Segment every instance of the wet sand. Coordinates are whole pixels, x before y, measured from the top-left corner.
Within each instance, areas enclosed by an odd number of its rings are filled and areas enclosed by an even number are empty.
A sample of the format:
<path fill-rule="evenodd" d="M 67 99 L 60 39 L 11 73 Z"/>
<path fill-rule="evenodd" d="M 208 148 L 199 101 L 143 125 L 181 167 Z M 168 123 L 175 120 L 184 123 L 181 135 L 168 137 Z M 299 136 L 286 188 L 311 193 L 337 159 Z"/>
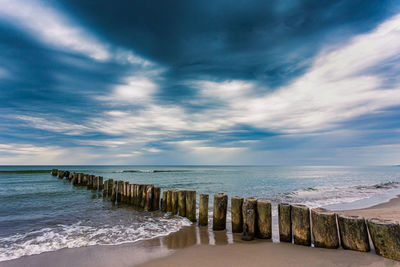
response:
<path fill-rule="evenodd" d="M 240 234 L 233 235 L 224 231 L 214 232 L 205 227 L 198 227 L 194 225 L 189 227 L 185 227 L 180 231 L 167 236 L 139 242 L 109 246 L 94 246 L 79 248 L 67 248 L 52 252 L 46 252 L 38 255 L 26 256 L 10 261 L 0 262 L 0 266 L 111 266 L 115 267 L 120 266 L 199 266 L 306 266 L 400 266 L 400 263 L 377 256 L 374 252 L 366 253 L 357 252 L 340 249 L 324 249 L 258 240 L 249 242 L 241 241 Z M 354 214 L 361 215 L 367 218 L 375 217 L 392 219 L 400 221 L 400 197 L 387 202 L 366 209 L 342 211 L 347 214 Z"/>

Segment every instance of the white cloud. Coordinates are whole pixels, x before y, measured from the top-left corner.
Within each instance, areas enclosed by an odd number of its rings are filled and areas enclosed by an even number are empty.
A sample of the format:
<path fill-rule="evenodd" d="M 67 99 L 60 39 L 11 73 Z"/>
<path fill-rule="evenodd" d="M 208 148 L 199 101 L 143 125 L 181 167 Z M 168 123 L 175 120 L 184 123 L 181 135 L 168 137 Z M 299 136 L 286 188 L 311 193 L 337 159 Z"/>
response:
<path fill-rule="evenodd" d="M 46 118 L 29 116 L 23 115 L 12 116 L 12 118 L 22 121 L 29 126 L 33 128 L 50 131 L 60 133 L 67 135 L 83 135 L 91 130 L 87 127 L 79 124 L 75 124 L 62 121 L 61 119 L 53 118 L 51 120 Z"/>
<path fill-rule="evenodd" d="M 95 99 L 102 101 L 110 102 L 114 103 L 127 102 L 131 104 L 138 104 L 142 105 L 144 101 L 149 101 L 150 99 L 157 90 L 158 86 L 149 78 L 145 76 L 136 76 L 132 76 L 126 77 L 122 83 L 115 86 L 111 94 L 104 96 L 96 96 Z M 123 115 L 114 113 L 114 116 Z"/>
<path fill-rule="evenodd" d="M 259 85 L 251 82 L 237 81 L 218 83 L 211 83 L 207 81 L 197 83 L 204 97 L 217 98 L 225 103 L 226 108 L 222 107 L 215 112 L 226 115 L 226 120 L 234 123 L 246 123 L 258 127 L 287 133 L 298 132 L 310 132 L 330 128 L 339 122 L 345 121 L 366 114 L 378 112 L 385 108 L 400 105 L 400 84 L 394 84 L 392 89 L 383 89 L 384 74 L 375 74 L 370 72 L 371 68 L 378 66 L 381 62 L 399 56 L 400 50 L 400 16 L 396 16 L 380 25 L 377 29 L 370 33 L 358 36 L 342 47 L 332 51 L 324 51 L 318 56 L 308 72 L 289 85 L 279 88 L 273 92 L 256 97 L 248 92 L 257 90 Z M 243 85 L 239 91 L 238 84 Z"/>
<path fill-rule="evenodd" d="M 55 7 L 51 6 L 49 1 L 31 0 L 0 0 L 0 18 L 25 30 L 34 37 L 45 43 L 54 47 L 68 51 L 76 52 L 90 57 L 96 60 L 103 61 L 114 60 L 120 63 L 139 64 L 143 66 L 150 66 L 150 62 L 136 55 L 131 51 L 121 48 L 116 48 L 114 52 L 112 46 L 96 37 L 72 20 L 72 19 L 58 11 Z"/>

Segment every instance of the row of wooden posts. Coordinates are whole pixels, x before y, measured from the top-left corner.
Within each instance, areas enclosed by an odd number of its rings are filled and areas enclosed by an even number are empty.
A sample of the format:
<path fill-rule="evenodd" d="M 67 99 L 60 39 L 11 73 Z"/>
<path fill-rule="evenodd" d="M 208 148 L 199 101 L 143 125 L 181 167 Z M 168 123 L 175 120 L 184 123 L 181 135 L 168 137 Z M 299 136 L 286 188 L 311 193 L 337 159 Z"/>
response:
<path fill-rule="evenodd" d="M 287 242 L 311 247 L 312 239 L 315 247 L 336 249 L 341 245 L 345 249 L 366 252 L 370 251 L 369 235 L 372 239 L 377 255 L 400 261 L 400 226 L 398 222 L 373 218 L 367 220 L 359 216 L 348 216 L 319 208 L 310 209 L 304 205 L 282 203 L 278 205 L 279 242 Z M 107 180 L 103 182 L 103 177 L 86 174 L 53 169 L 51 174 L 60 178 L 65 177 L 75 185 L 80 186 L 87 186 L 87 188 L 102 191 L 104 197 L 110 197 L 112 202 L 125 203 L 151 211 L 160 210 L 188 218 L 191 222 L 196 222 L 196 191 L 171 189 L 162 192 L 162 199 L 160 188 L 152 185 L 132 184 L 122 181 Z M 242 240 L 251 240 L 255 238 L 272 239 L 272 221 L 271 202 L 267 200 L 262 200 L 252 197 L 246 198 L 235 196 L 231 198 L 231 220 L 233 233 L 242 233 Z M 214 195 L 213 210 L 213 231 L 226 230 L 226 222 L 228 202 L 228 196 L 223 193 L 218 193 Z M 199 226 L 208 225 L 208 211 L 209 195 L 200 193 L 199 206 Z"/>

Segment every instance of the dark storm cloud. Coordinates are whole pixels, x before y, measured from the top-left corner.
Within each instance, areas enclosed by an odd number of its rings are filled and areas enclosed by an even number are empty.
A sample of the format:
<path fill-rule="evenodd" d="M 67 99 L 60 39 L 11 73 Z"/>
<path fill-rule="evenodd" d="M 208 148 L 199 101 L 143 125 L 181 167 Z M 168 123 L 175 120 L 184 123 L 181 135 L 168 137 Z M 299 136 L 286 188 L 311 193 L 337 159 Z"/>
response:
<path fill-rule="evenodd" d="M 371 30 L 378 23 L 394 13 L 394 1 L 364 1 L 360 0 L 348 1 L 316 1 L 312 0 L 300 1 L 192 1 L 185 0 L 177 1 L 115 1 L 101 0 L 97 1 L 65 0 L 64 4 L 73 15 L 92 27 L 94 31 L 119 44 L 130 48 L 142 55 L 168 67 L 167 77 L 172 83 L 184 79 L 196 79 L 203 78 L 220 80 L 231 79 L 241 79 L 256 80 L 272 87 L 284 84 L 305 71 L 311 58 L 317 54 L 322 44 L 332 43 L 332 45 L 355 34 Z M 190 92 L 190 89 L 177 85 L 174 90 L 178 96 Z"/>
<path fill-rule="evenodd" d="M 191 163 L 190 152 L 202 151 L 205 162 L 212 158 L 207 152 L 217 155 L 243 149 L 258 163 L 266 163 L 264 151 L 303 151 L 295 156 L 301 162 L 309 150 L 316 157 L 338 147 L 398 144 L 399 109 L 392 103 L 381 106 L 391 108 L 369 111 L 347 117 L 342 115 L 361 103 L 354 94 L 347 107 L 336 109 L 344 119 L 337 121 L 329 115 L 330 105 L 342 106 L 340 102 L 328 101 L 319 107 L 319 98 L 325 98 L 317 91 L 327 89 L 332 96 L 332 88 L 320 88 L 319 85 L 330 87 L 324 76 L 317 76 L 309 91 L 297 91 L 287 84 L 306 73 L 322 49 L 345 47 L 353 37 L 370 31 L 399 11 L 396 1 L 207 1 L 181 0 L 176 1 L 66 0 L 50 2 L 29 0 L 25 2 L 18 2 L 4 13 L 0 9 L 0 162 L 6 162 L 14 147 L 18 150 L 26 145 L 44 147 L 42 155 L 53 155 L 54 151 L 65 150 L 77 157 L 82 153 L 82 162 L 99 163 L 95 158 L 100 155 L 107 164 L 111 157 L 118 163 L 136 163 L 129 153 L 136 153 L 151 163 Z M 368 69 L 358 68 L 366 75 L 374 76 L 377 89 L 392 89 L 400 82 L 398 56 L 370 64 Z M 298 94 L 292 100 L 291 92 L 271 100 L 269 92 L 282 85 Z M 120 51 L 133 53 L 138 58 L 150 61 L 148 65 L 127 60 L 127 54 L 117 55 Z M 292 108 L 290 104 L 304 107 L 315 94 L 316 111 Z M 352 89 L 353 79 L 358 80 L 351 72 L 351 66 L 347 66 L 350 80 L 339 76 L 339 80 Z M 17 13 L 28 4 L 38 13 L 27 16 Z M 367 86 L 366 92 L 378 99 L 378 93 Z M 54 25 L 46 25 L 40 17 L 50 18 Z M 336 62 L 331 63 L 326 68 L 337 72 Z M 277 111 L 262 108 L 268 105 L 277 105 Z M 242 164 L 243 154 L 232 161 Z M 258 107 L 247 110 L 247 101 Z M 302 110 L 306 110 L 306 121 L 302 123 Z M 93 161 L 87 160 L 87 155 L 93 155 Z M 266 110 L 273 114 L 259 114 Z M 311 126 L 318 121 L 316 129 Z"/>

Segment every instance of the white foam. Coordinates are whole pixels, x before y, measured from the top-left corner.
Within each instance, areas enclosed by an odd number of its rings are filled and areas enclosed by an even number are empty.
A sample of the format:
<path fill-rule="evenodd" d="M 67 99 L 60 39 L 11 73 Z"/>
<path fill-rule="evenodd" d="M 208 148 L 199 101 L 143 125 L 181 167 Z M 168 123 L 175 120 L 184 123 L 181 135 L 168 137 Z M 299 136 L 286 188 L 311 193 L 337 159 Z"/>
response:
<path fill-rule="evenodd" d="M 139 224 L 125 225 L 121 224 L 113 225 L 102 225 L 99 227 L 90 226 L 81 221 L 71 225 L 65 225 L 61 224 L 57 225 L 52 228 L 45 228 L 24 234 L 18 234 L 7 237 L 0 238 L 0 261 L 15 259 L 22 256 L 38 254 L 48 251 L 54 251 L 63 248 L 72 248 L 89 246 L 94 245 L 116 245 L 131 242 L 135 242 L 160 236 L 164 236 L 177 231 L 183 226 L 187 226 L 191 224 L 187 219 L 177 217 L 175 218 L 160 217 L 156 219 L 151 218 Z"/>

